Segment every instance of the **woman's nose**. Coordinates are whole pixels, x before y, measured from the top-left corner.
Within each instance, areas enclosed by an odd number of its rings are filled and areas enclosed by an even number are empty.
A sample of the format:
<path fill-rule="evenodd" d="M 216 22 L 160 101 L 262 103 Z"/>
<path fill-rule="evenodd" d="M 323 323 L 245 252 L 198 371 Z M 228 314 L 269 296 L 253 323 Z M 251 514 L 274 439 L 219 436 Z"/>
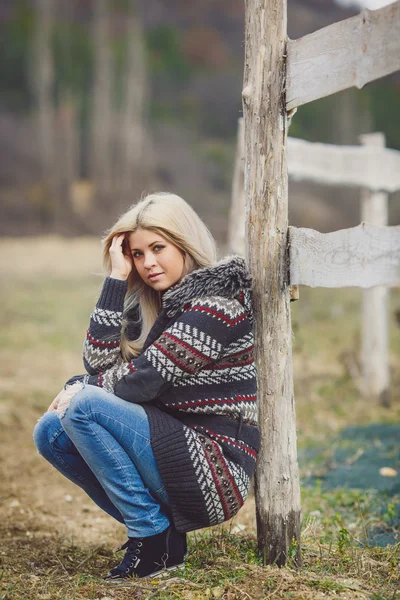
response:
<path fill-rule="evenodd" d="M 156 261 L 154 255 L 150 253 L 150 254 L 145 255 L 144 264 L 145 268 L 149 269 L 156 265 Z"/>

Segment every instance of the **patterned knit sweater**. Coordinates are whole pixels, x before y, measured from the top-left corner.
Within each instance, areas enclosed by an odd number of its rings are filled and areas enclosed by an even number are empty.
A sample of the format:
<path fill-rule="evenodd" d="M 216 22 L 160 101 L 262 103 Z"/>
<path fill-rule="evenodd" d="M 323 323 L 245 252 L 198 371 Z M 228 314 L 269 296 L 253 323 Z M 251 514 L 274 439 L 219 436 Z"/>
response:
<path fill-rule="evenodd" d="M 247 497 L 259 447 L 259 432 L 257 427 L 256 374 L 253 352 L 251 281 L 244 259 L 238 256 L 230 256 L 209 267 L 198 269 L 187 275 L 163 294 L 161 311 L 148 336 L 140 355 L 129 362 L 122 361 L 119 349 L 122 318 L 127 282 L 109 278 L 105 280 L 100 297 L 91 318 L 84 346 L 84 364 L 89 375 L 72 377 L 66 385 L 78 380 L 101 387 L 130 402 L 141 403 L 149 419 L 153 452 L 167 492 L 172 520 L 179 531 L 188 531 L 220 523 L 235 515 Z M 138 309 L 127 313 L 129 338 L 134 339 L 139 333 Z"/>

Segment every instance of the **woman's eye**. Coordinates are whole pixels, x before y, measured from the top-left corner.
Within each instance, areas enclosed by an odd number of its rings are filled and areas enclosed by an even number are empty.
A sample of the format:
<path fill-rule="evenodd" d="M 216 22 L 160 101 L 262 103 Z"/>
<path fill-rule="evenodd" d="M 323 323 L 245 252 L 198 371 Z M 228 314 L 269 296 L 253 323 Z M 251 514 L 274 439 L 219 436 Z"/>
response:
<path fill-rule="evenodd" d="M 161 250 L 166 246 L 161 245 L 157 245 L 153 247 L 154 252 L 155 251 L 159 251 Z M 142 255 L 142 253 L 138 251 L 137 252 L 133 252 L 132 255 L 133 258 L 140 258 Z"/>

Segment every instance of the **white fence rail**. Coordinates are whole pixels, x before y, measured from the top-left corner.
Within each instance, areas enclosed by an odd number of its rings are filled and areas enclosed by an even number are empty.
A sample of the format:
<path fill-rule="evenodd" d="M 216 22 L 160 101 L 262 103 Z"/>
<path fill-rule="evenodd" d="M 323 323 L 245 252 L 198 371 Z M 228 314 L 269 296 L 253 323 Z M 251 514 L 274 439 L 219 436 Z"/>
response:
<path fill-rule="evenodd" d="M 288 165 L 289 177 L 294 180 L 306 180 L 329 185 L 361 186 L 376 191 L 383 190 L 389 192 L 394 192 L 400 189 L 400 152 L 383 147 L 371 146 L 341 146 L 310 142 L 296 138 L 288 137 Z"/>
<path fill-rule="evenodd" d="M 369 288 L 382 285 L 391 287 L 400 286 L 400 226 L 392 227 L 380 227 L 362 222 L 359 226 L 324 234 L 312 229 L 289 227 L 290 278 L 290 284 L 332 288 L 353 287 Z"/>
<path fill-rule="evenodd" d="M 363 9 L 360 14 L 316 31 L 297 40 L 288 40 L 287 51 L 287 88 L 286 93 L 287 111 L 304 104 L 351 87 L 361 88 L 367 83 L 396 71 L 400 70 L 400 1 L 376 10 Z"/>

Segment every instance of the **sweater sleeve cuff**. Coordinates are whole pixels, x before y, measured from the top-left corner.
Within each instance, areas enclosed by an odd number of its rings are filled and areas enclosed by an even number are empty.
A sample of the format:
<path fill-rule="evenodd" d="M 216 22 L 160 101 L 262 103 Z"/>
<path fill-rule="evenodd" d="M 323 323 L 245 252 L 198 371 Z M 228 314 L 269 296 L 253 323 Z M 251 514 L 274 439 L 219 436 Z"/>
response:
<path fill-rule="evenodd" d="M 64 388 L 65 389 L 67 389 L 67 387 L 71 386 L 78 382 L 82 383 L 87 383 L 87 375 L 77 375 L 72 377 L 65 383 Z"/>
<path fill-rule="evenodd" d="M 104 282 L 102 290 L 97 304 L 97 308 L 121 312 L 123 311 L 125 297 L 128 287 L 128 281 L 124 281 L 117 279 L 107 277 Z"/>
<path fill-rule="evenodd" d="M 98 387 L 102 387 L 102 375 L 100 372 L 100 374 L 88 376 L 86 383 L 89 385 L 93 385 Z"/>

